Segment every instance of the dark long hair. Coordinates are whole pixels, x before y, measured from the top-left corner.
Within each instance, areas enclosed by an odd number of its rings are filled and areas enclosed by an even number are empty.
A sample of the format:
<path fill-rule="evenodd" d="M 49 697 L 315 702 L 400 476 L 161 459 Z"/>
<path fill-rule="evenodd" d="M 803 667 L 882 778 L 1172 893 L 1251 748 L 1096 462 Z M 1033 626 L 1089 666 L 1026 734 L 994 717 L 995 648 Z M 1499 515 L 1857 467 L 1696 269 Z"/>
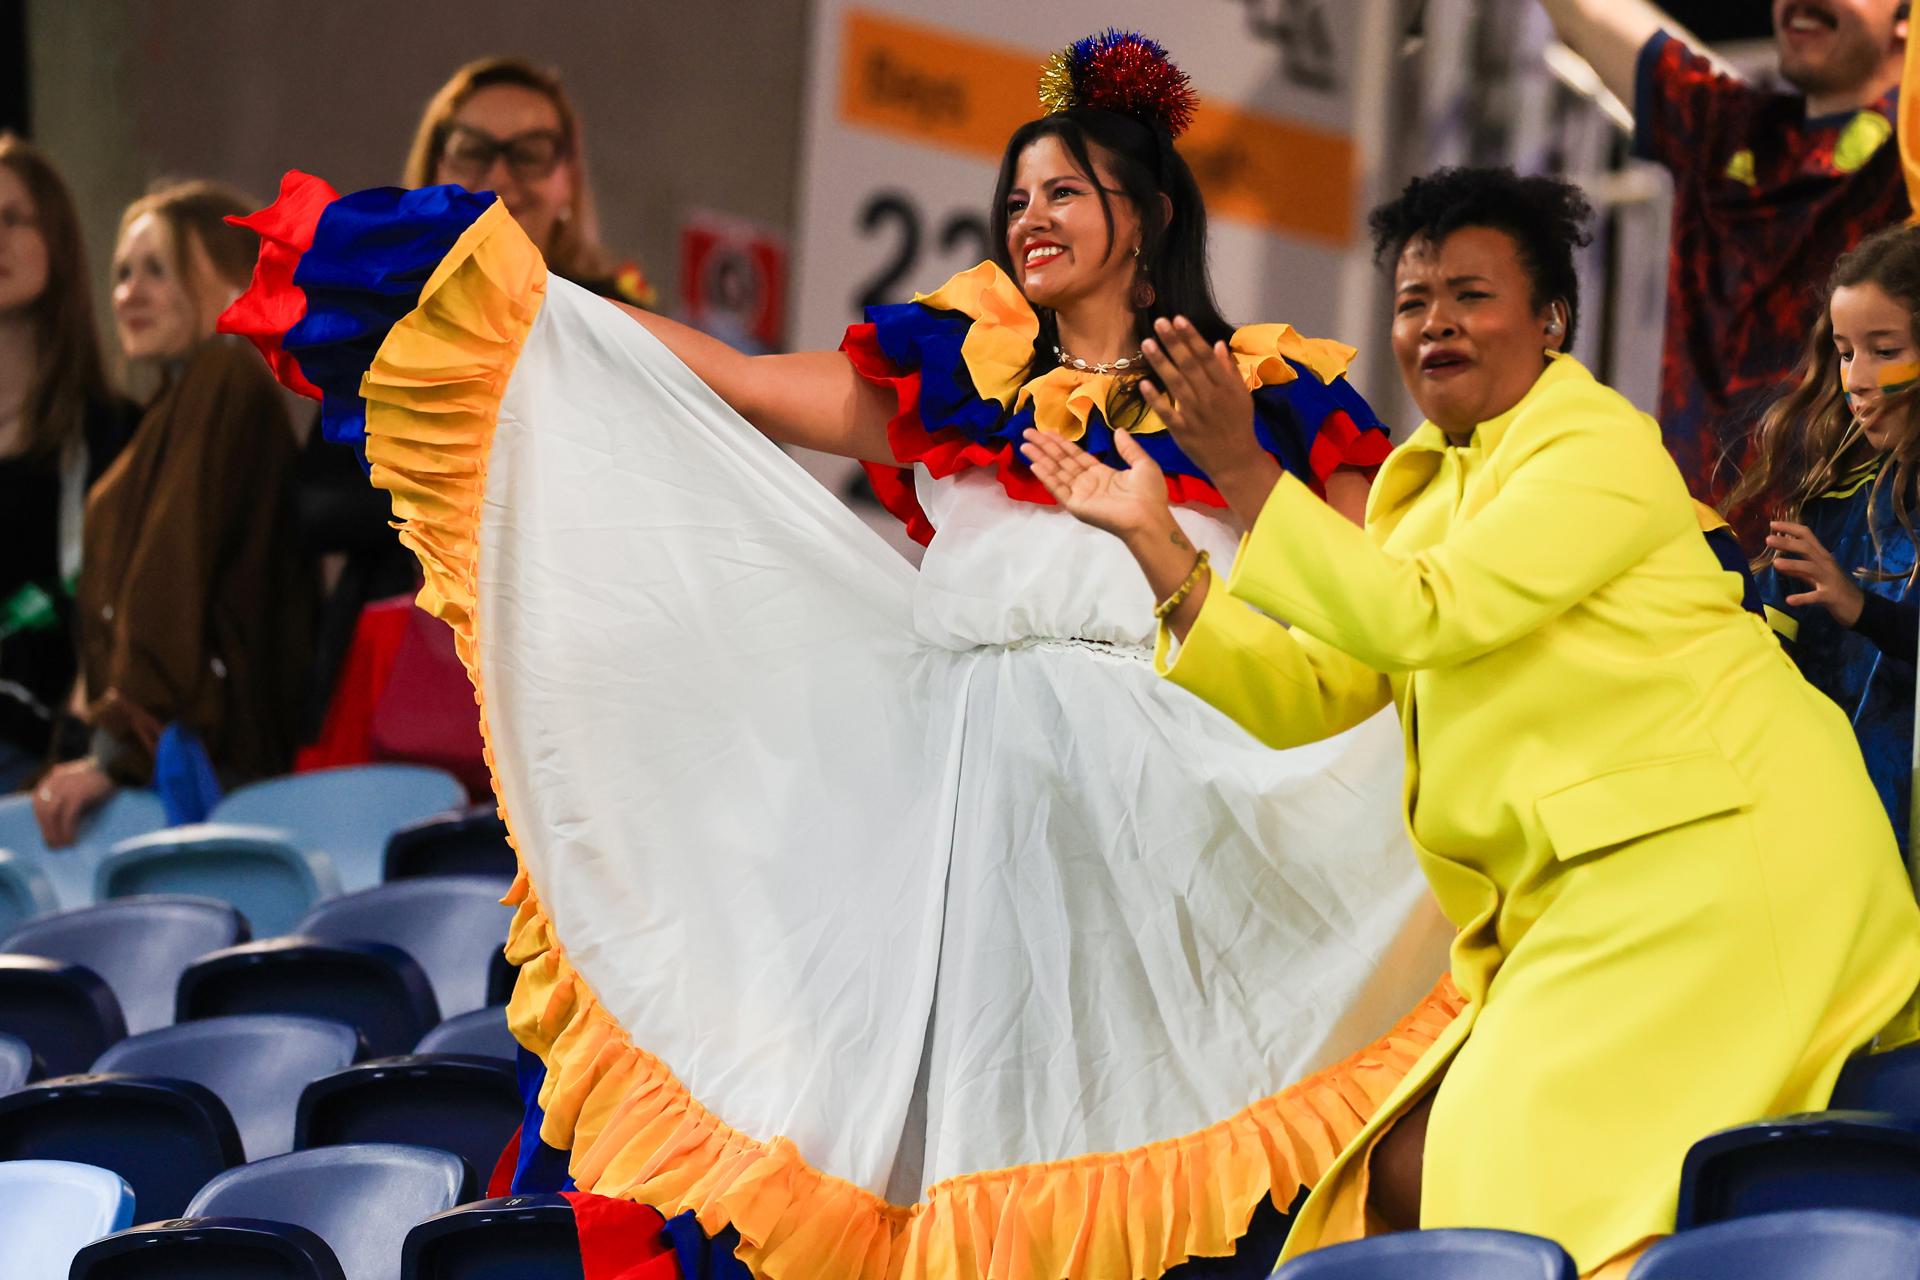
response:
<path fill-rule="evenodd" d="M 1864 442 L 1841 383 L 1838 354 L 1834 344 L 1830 302 L 1834 290 L 1872 282 L 1909 311 L 1911 336 L 1920 345 L 1920 228 L 1902 225 L 1871 235 L 1837 261 L 1827 286 L 1827 301 L 1808 339 L 1792 389 L 1769 407 L 1759 423 L 1754 458 L 1727 499 L 1735 521 L 1801 520 L 1804 506 L 1840 480 L 1843 468 Z M 1889 447 L 1889 462 L 1876 477 L 1869 498 L 1870 512 L 1882 502 L 1889 502 L 1897 521 L 1910 540 L 1915 538 L 1913 499 L 1916 477 L 1920 474 L 1920 425 L 1913 416 L 1920 410 L 1920 389 L 1911 389 L 1887 398 L 1879 412 L 1905 414 L 1906 432 Z M 1774 554 L 1769 549 L 1754 560 L 1756 570 L 1770 564 Z M 1879 553 L 1878 519 L 1867 522 Z"/>
<path fill-rule="evenodd" d="M 1135 337 L 1149 337 L 1154 319 L 1184 315 L 1209 343 L 1229 339 L 1233 330 L 1215 302 L 1208 270 L 1206 212 L 1194 175 L 1167 135 L 1125 115 L 1094 108 L 1074 108 L 1033 120 L 1013 132 L 1003 155 L 989 217 L 994 261 L 1013 279 L 1018 279 L 1007 245 L 1008 202 L 1020 155 L 1034 142 L 1050 136 L 1058 139 L 1097 194 L 1111 239 L 1114 227 L 1112 196 L 1119 195 L 1133 206 L 1141 226 L 1140 266 L 1155 293 L 1153 304 L 1135 313 Z M 1040 329 L 1023 382 L 1043 374 L 1056 365 L 1052 349 L 1058 340 L 1057 322 L 1050 309 L 1035 307 Z M 1144 406 L 1132 384 L 1126 384 L 1109 407 L 1108 422 L 1122 426 L 1144 414 Z M 1097 148 L 1119 190 L 1111 191 L 1097 180 L 1093 148 Z"/>
<path fill-rule="evenodd" d="M 30 308 L 37 335 L 37 371 L 24 403 L 25 455 L 38 458 L 53 457 L 83 429 L 88 404 L 106 401 L 109 391 L 94 322 L 81 229 L 70 192 L 46 154 L 12 133 L 0 133 L 0 160 L 28 189 L 48 255 L 47 285 Z"/>

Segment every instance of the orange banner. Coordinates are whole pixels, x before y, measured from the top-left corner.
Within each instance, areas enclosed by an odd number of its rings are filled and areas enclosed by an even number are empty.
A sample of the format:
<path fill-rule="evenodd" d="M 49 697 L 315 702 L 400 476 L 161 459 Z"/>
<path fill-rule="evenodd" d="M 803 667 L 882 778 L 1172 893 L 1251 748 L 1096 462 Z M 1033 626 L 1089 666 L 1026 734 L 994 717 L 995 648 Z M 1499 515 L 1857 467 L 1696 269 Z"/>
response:
<path fill-rule="evenodd" d="M 839 112 L 845 122 L 997 161 L 1011 132 L 1040 113 L 1035 90 L 1044 54 L 858 10 L 848 12 L 843 32 Z M 1178 148 L 1195 173 L 1212 214 L 1256 223 L 1283 234 L 1345 246 L 1354 236 L 1355 153 L 1352 142 L 1344 136 L 1211 101 L 1201 85 L 1201 109 Z"/>

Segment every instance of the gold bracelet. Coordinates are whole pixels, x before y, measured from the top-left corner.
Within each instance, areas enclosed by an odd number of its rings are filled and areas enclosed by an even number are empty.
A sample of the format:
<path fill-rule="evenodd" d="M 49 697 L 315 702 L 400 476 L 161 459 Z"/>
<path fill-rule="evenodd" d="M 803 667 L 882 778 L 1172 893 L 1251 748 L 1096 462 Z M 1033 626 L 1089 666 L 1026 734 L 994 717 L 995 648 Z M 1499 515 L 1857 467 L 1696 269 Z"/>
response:
<path fill-rule="evenodd" d="M 1203 548 L 1198 554 L 1192 569 L 1180 586 L 1165 600 L 1156 605 L 1154 615 L 1157 620 L 1163 621 L 1180 606 L 1200 580 L 1203 573 L 1207 570 L 1209 562 L 1209 553 Z"/>

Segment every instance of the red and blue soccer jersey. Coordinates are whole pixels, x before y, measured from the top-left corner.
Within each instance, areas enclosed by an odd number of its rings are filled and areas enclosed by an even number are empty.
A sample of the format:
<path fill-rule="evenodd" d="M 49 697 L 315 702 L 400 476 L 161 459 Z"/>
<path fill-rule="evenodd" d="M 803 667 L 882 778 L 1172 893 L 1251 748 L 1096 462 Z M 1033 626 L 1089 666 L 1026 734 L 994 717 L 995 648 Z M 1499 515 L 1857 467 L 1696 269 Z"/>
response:
<path fill-rule="evenodd" d="M 1824 286 L 1837 258 L 1869 233 L 1905 220 L 1909 207 L 1894 138 L 1895 93 L 1862 110 L 1808 118 L 1803 97 L 1763 91 L 1717 71 L 1708 60 L 1665 32 L 1654 35 L 1640 54 L 1637 77 L 1635 152 L 1670 169 L 1675 183 L 1659 413 L 1665 440 L 1696 495 L 1717 505 L 1750 458 L 1753 425 L 1798 362 L 1821 309 Z"/>

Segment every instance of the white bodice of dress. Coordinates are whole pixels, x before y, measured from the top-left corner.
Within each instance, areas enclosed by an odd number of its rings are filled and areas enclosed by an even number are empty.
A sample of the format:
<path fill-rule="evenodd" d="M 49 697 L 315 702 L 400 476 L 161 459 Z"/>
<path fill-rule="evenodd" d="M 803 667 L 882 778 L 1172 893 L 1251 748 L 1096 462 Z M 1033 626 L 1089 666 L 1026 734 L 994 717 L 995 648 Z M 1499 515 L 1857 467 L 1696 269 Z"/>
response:
<path fill-rule="evenodd" d="M 932 645 L 956 649 L 1050 639 L 1095 641 L 1124 646 L 1151 647 L 1155 629 L 1153 594 L 1132 556 L 1117 538 L 1081 523 L 1060 508 L 1015 500 L 987 470 L 968 470 L 940 480 L 915 467 L 917 499 L 937 531 L 922 560 L 915 596 L 915 624 L 920 637 Z M 1228 572 L 1239 541 L 1223 510 L 1176 506 L 1174 516 L 1194 545 L 1209 552 L 1215 570 Z"/>

